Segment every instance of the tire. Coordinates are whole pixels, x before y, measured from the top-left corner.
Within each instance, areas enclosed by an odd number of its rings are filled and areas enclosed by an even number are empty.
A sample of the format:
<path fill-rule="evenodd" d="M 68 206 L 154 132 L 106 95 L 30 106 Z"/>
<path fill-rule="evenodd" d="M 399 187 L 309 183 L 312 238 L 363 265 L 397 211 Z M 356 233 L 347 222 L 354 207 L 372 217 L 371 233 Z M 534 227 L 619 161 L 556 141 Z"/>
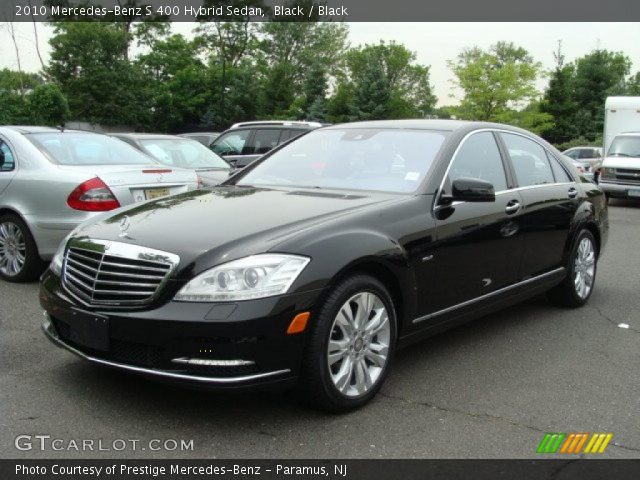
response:
<path fill-rule="evenodd" d="M 548 292 L 549 299 L 554 303 L 560 306 L 572 308 L 576 308 L 586 304 L 592 294 L 596 278 L 598 254 L 596 241 L 592 233 L 585 229 L 579 232 L 570 253 L 568 262 L 566 266 L 567 271 L 567 275 L 562 282 Z M 582 282 L 578 280 L 578 276 L 581 276 Z M 588 279 L 590 277 L 590 283 Z"/>
<path fill-rule="evenodd" d="M 42 262 L 39 256 L 36 244 L 26 224 L 17 215 L 11 214 L 5 214 L 0 216 L 0 278 L 10 282 L 20 283 L 36 280 L 41 272 Z"/>
<path fill-rule="evenodd" d="M 363 406 L 377 394 L 387 376 L 395 350 L 397 323 L 393 301 L 389 293 L 382 283 L 370 275 L 358 274 L 346 278 L 332 289 L 315 315 L 303 361 L 298 390 L 304 402 L 320 409 L 335 413 L 347 412 Z M 360 323 L 358 314 L 368 301 L 370 313 L 364 323 Z M 349 312 L 354 323 L 349 322 Z M 353 327 L 350 334 L 348 324 Z"/>

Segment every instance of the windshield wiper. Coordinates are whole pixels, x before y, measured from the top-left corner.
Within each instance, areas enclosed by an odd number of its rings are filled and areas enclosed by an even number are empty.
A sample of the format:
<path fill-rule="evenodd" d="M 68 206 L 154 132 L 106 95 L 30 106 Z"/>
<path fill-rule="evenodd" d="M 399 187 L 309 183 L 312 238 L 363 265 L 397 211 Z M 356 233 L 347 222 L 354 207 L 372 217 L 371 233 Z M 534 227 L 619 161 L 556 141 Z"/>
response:
<path fill-rule="evenodd" d="M 632 157 L 632 155 L 626 153 L 620 152 L 614 152 L 616 153 L 611 153 L 610 156 L 619 156 L 628 157 Z"/>

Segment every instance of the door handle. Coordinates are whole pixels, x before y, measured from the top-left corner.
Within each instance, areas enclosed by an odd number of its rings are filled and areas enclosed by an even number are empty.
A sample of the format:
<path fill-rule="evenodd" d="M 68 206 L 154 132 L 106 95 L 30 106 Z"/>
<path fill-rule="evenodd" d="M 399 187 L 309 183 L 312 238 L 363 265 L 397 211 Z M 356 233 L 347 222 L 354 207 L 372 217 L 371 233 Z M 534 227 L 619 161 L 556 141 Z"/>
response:
<path fill-rule="evenodd" d="M 509 215 L 516 213 L 520 208 L 520 204 L 517 200 L 513 200 L 509 202 L 505 208 L 505 212 Z"/>
<path fill-rule="evenodd" d="M 570 198 L 574 198 L 577 196 L 578 192 L 576 188 L 572 187 L 568 190 L 568 197 Z"/>

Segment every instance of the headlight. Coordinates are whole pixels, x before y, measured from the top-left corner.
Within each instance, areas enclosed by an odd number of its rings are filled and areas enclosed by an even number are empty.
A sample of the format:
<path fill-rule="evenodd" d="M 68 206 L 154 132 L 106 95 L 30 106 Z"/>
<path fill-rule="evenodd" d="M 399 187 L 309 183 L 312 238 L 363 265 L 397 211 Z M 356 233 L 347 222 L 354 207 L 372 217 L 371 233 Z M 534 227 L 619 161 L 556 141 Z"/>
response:
<path fill-rule="evenodd" d="M 614 168 L 610 168 L 606 167 L 601 169 L 602 177 L 603 178 L 614 178 L 616 174 L 616 169 Z"/>
<path fill-rule="evenodd" d="M 260 254 L 229 262 L 213 268 L 197 276 L 183 287 L 173 299 L 180 301 L 201 302 L 234 301 L 262 298 L 286 293 L 292 284 L 309 262 L 309 258 L 300 256 L 280 254 Z"/>
<path fill-rule="evenodd" d="M 55 254 L 52 259 L 50 266 L 50 270 L 57 275 L 60 276 L 64 259 L 66 245 L 69 239 L 73 234 L 76 231 L 74 230 L 66 236 L 62 241 L 59 246 Z"/>

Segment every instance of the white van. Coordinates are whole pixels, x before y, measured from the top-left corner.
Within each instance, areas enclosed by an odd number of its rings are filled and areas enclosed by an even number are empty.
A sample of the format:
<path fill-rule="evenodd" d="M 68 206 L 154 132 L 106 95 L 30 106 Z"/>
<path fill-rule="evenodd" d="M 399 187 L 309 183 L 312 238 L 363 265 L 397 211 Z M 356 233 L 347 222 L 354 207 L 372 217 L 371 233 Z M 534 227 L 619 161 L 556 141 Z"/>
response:
<path fill-rule="evenodd" d="M 633 198 L 640 198 L 640 97 L 607 97 L 605 109 L 604 148 L 605 155 L 600 172 L 599 185 L 608 197 Z"/>

